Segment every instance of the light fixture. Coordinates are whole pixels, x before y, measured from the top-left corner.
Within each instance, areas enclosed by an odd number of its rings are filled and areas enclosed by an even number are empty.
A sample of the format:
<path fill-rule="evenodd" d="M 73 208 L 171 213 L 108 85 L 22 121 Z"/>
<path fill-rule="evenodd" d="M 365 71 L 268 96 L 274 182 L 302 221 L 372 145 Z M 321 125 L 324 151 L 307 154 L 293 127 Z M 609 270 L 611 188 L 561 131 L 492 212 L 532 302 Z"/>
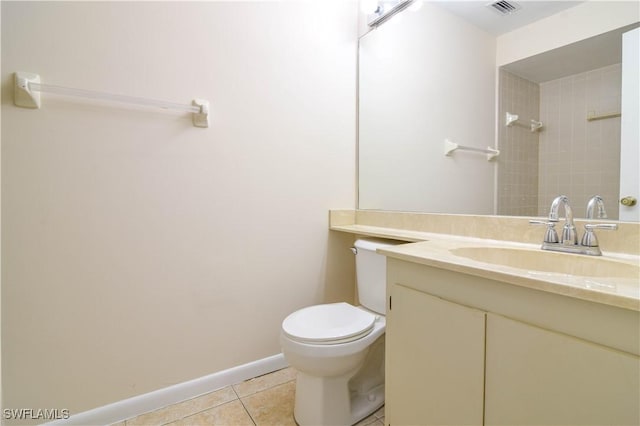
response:
<path fill-rule="evenodd" d="M 403 10 L 412 4 L 415 0 L 379 0 L 376 8 L 374 12 L 368 15 L 368 25 L 371 27 L 375 27 L 386 21 L 399 12 Z"/>

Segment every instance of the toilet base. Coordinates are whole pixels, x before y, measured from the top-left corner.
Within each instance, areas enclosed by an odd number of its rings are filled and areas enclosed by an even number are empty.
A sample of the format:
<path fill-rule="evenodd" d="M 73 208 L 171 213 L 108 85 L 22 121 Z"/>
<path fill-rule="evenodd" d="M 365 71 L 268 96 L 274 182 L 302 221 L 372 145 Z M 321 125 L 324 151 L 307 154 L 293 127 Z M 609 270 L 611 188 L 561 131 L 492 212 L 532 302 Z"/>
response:
<path fill-rule="evenodd" d="M 372 344 L 367 352 L 365 361 L 360 367 L 340 376 L 326 377 L 313 376 L 302 371 L 297 372 L 294 414 L 295 420 L 300 425 L 353 425 L 372 414 L 384 405 L 384 335 Z"/>
<path fill-rule="evenodd" d="M 383 406 L 385 401 L 384 388 L 384 384 L 383 384 L 372 390 L 366 395 L 358 395 L 351 398 L 351 425 L 355 424 L 374 413 Z"/>
<path fill-rule="evenodd" d="M 348 394 L 348 381 L 341 378 L 320 378 L 307 376 L 299 372 L 296 382 L 296 392 L 294 414 L 296 422 L 300 425 L 353 425 L 372 414 L 384 405 L 384 383 L 364 394 Z"/>

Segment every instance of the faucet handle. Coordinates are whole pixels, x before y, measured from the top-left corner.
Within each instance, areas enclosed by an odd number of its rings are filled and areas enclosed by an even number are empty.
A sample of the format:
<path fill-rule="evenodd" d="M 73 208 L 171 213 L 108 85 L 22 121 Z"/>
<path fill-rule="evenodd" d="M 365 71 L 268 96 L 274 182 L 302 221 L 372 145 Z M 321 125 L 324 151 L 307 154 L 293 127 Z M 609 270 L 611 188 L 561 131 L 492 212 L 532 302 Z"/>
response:
<path fill-rule="evenodd" d="M 581 245 L 587 247 L 598 247 L 599 243 L 593 229 L 614 230 L 618 230 L 618 224 L 585 224 L 585 232 L 583 236 L 581 241 Z"/>
<path fill-rule="evenodd" d="M 611 230 L 617 230 L 619 225 L 615 224 L 585 224 L 585 228 L 588 230 L 598 229 Z"/>
<path fill-rule="evenodd" d="M 533 225 L 546 225 L 547 229 L 545 233 L 544 242 L 547 243 L 558 243 L 559 241 L 558 235 L 556 229 L 555 231 L 555 226 L 556 222 L 554 221 L 530 220 L 529 219 L 529 223 Z"/>

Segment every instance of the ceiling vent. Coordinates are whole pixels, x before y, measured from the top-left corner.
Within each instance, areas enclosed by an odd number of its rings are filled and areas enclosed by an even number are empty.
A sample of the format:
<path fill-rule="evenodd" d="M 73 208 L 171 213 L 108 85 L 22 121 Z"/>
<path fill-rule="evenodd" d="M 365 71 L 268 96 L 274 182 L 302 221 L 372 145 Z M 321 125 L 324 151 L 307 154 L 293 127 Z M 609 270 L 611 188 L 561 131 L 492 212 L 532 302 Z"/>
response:
<path fill-rule="evenodd" d="M 500 0 L 487 4 L 487 8 L 488 7 L 495 11 L 499 14 L 503 16 L 509 15 L 521 9 L 521 6 L 513 1 Z"/>

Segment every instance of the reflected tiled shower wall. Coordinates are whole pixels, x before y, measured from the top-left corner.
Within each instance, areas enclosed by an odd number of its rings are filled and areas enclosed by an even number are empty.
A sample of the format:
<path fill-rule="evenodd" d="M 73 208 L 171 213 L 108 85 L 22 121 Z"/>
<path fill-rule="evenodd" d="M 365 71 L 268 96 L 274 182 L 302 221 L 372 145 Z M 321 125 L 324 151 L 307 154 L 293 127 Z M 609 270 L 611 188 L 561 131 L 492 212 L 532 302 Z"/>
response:
<path fill-rule="evenodd" d="M 538 210 L 538 132 L 531 132 L 528 125 L 530 119 L 539 120 L 539 101 L 540 97 L 538 84 L 527 80 L 501 69 L 500 73 L 499 124 L 499 143 L 500 155 L 497 159 L 498 163 L 497 188 L 497 213 L 501 215 L 514 215 L 537 216 Z M 509 127 L 505 125 L 506 112 L 517 114 L 520 118 L 518 123 Z"/>
<path fill-rule="evenodd" d="M 619 211 L 618 205 L 620 157 L 620 117 L 591 121 L 587 121 L 587 116 L 620 112 L 621 82 L 621 64 L 609 66 L 547 82 L 540 83 L 540 118 L 546 126 L 540 134 L 539 201 L 538 214 L 546 215 L 552 199 L 559 194 L 566 194 L 570 199 L 576 217 L 584 217 L 587 200 L 594 195 L 601 195 L 604 199 L 607 212 L 610 219 L 618 219 Z"/>

